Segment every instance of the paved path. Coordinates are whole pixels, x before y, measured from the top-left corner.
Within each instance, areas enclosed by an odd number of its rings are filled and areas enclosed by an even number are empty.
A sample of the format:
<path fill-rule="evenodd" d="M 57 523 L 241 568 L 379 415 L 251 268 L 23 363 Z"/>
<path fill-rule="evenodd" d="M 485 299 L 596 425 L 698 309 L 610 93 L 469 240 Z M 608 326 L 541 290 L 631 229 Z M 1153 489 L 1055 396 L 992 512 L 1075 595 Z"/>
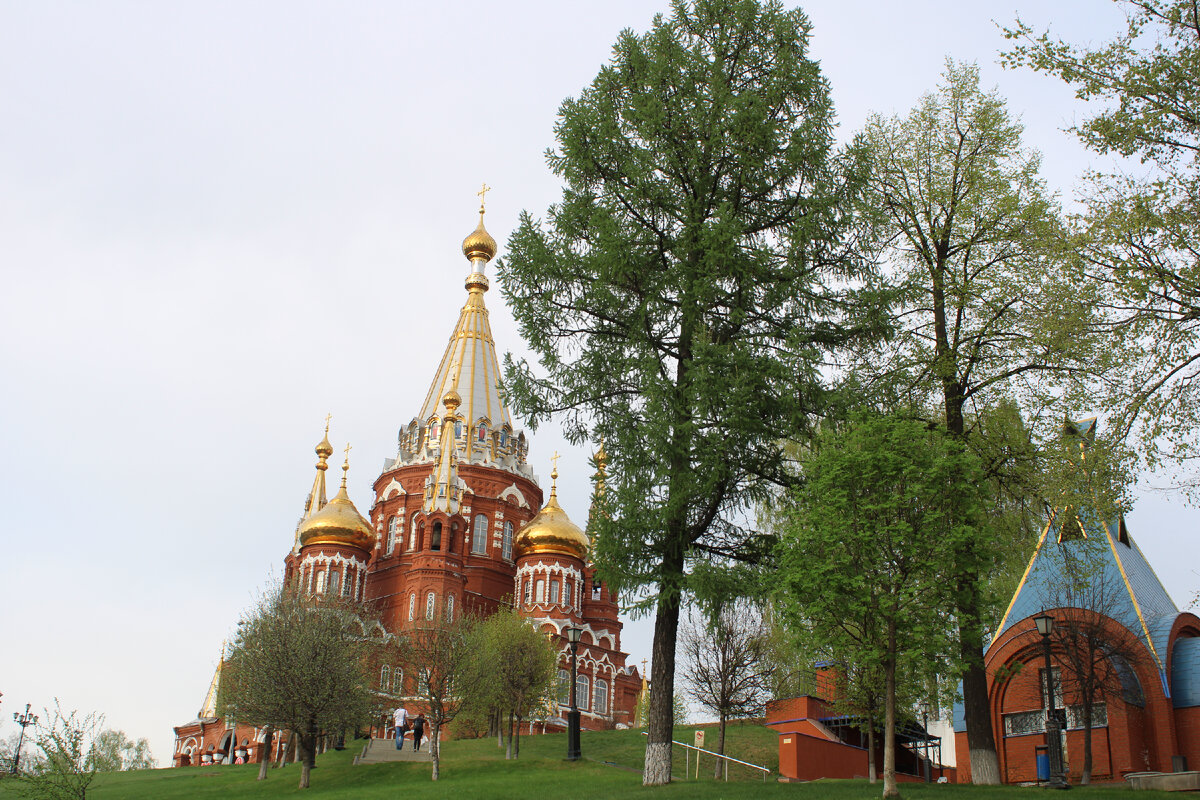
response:
<path fill-rule="evenodd" d="M 422 742 L 422 749 L 418 751 L 413 751 L 411 738 L 404 740 L 404 749 L 396 750 L 394 739 L 386 738 L 372 738 L 368 742 L 360 755 L 355 757 L 354 764 L 394 762 L 429 762 L 431 758 L 428 749 L 428 741 Z"/>

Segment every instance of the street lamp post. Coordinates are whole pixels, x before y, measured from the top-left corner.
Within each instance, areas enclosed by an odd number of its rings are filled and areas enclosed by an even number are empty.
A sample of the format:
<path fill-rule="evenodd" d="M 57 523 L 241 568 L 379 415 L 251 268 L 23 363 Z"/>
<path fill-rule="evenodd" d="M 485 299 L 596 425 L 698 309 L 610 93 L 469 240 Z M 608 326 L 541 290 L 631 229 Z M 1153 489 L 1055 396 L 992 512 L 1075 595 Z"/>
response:
<path fill-rule="evenodd" d="M 1043 640 L 1045 667 L 1045 688 L 1047 699 L 1046 740 L 1050 774 L 1048 784 L 1048 788 L 1065 789 L 1071 788 L 1064 778 L 1061 728 L 1055 706 L 1055 697 L 1051 655 L 1050 637 L 1054 624 L 1054 619 L 1048 613 L 1034 617 L 1034 621 Z"/>
<path fill-rule="evenodd" d="M 13 712 L 13 720 L 19 725 L 21 729 L 18 742 L 14 756 L 11 773 L 15 775 L 19 773 L 19 763 L 23 742 L 26 727 L 37 723 L 38 716 L 30 714 L 30 704 L 27 703 L 24 714 Z"/>
<path fill-rule="evenodd" d="M 577 678 L 577 649 L 583 629 L 572 626 L 565 629 L 571 649 L 571 665 L 570 706 L 568 714 L 568 737 L 567 760 L 572 761 L 579 760 L 581 756 L 580 743 L 580 714 L 577 704 L 576 682 Z"/>
<path fill-rule="evenodd" d="M 922 701 L 921 706 L 923 718 L 923 733 L 924 737 L 923 746 L 925 756 L 924 771 L 924 779 L 926 783 L 932 783 L 932 774 L 928 728 L 928 723 L 929 701 Z"/>

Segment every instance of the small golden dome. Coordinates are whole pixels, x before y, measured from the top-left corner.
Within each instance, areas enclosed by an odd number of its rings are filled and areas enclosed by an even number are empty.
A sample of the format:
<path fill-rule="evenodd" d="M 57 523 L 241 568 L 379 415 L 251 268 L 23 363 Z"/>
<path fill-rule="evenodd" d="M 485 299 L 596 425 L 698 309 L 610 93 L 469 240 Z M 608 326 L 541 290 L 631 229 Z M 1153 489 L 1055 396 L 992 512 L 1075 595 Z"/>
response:
<path fill-rule="evenodd" d="M 369 553 L 374 544 L 375 532 L 369 522 L 361 516 L 347 494 L 345 473 L 348 469 L 348 463 L 343 466 L 343 477 L 341 486 L 337 494 L 325 506 L 302 523 L 298 531 L 298 536 L 301 547 L 320 544 L 339 544 L 358 548 Z"/>
<path fill-rule="evenodd" d="M 329 421 L 332 415 L 327 415 L 326 420 L 325 432 L 322 441 L 315 447 L 315 452 L 320 458 L 322 463 L 318 464 L 318 469 L 325 470 L 328 466 L 324 464 L 324 460 L 331 456 L 333 452 L 333 448 L 328 439 L 329 425 Z"/>
<path fill-rule="evenodd" d="M 458 392 L 452 389 L 446 392 L 442 398 L 442 404 L 452 413 L 461 405 L 462 401 L 461 397 Z"/>
<path fill-rule="evenodd" d="M 489 261 L 494 258 L 497 251 L 497 245 L 495 240 L 485 229 L 483 219 L 483 211 L 481 210 L 479 223 L 476 229 L 463 240 L 462 251 L 469 261 L 479 258 Z"/>
<path fill-rule="evenodd" d="M 514 544 L 518 557 L 541 553 L 559 553 L 576 557 L 585 561 L 590 544 L 587 534 L 572 522 L 558 503 L 556 493 L 556 486 L 552 485 L 551 495 L 543 509 L 518 532 Z M 557 471 L 553 471 L 552 478 L 557 478 Z"/>

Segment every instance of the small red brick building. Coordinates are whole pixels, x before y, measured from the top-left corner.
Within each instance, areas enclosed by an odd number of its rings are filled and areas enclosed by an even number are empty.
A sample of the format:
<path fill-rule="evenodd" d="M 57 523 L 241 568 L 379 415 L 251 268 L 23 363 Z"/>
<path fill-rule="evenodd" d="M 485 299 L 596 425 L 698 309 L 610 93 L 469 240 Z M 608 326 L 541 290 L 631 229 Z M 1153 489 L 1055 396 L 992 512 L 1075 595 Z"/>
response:
<path fill-rule="evenodd" d="M 583 729 L 603 729 L 632 723 L 642 679 L 621 648 L 617 599 L 597 577 L 588 559 L 589 540 L 559 505 L 553 488 L 546 504 L 528 459 L 528 439 L 515 425 L 498 386 L 500 370 L 484 301 L 489 284 L 484 267 L 496 254 L 496 243 L 484 228 L 482 207 L 478 226 L 462 243 L 471 270 L 465 281 L 467 297 L 419 412 L 399 430 L 397 452 L 373 482 L 375 501 L 364 518 L 346 495 L 345 463 L 341 490 L 327 502 L 325 475 L 333 449 L 326 436 L 317 447 L 317 472 L 285 564 L 285 579 L 314 594 L 334 594 L 374 604 L 387 634 L 435 619 L 454 619 L 465 613 L 486 616 L 503 607 L 515 607 L 554 640 L 560 651 L 560 708 L 540 728 L 564 727 L 570 696 L 568 626 L 582 628 L 575 692 Z M 377 689 L 384 705 L 397 705 L 416 694 L 413 681 L 397 666 L 382 666 Z M 200 742 L 193 726 L 225 724 L 202 714 L 199 721 L 177 728 L 175 764 L 193 763 Z M 229 740 L 251 739 L 240 731 Z"/>
<path fill-rule="evenodd" d="M 1056 625 L 1093 625 L 1107 643 L 1105 651 L 1111 684 L 1094 705 L 1092 728 L 1093 781 L 1120 780 L 1128 773 L 1146 771 L 1172 772 L 1200 768 L 1200 618 L 1178 610 L 1126 528 L 1124 518 L 1103 524 L 1087 514 L 1070 508 L 1059 511 L 1046 527 L 985 657 L 989 681 L 989 699 L 1002 779 L 1009 784 L 1037 780 L 1037 755 L 1044 744 L 1047 699 L 1043 641 L 1032 618 L 1045 612 L 1056 618 Z M 1067 779 L 1079 778 L 1083 763 L 1084 731 L 1079 687 L 1059 640 L 1051 637 L 1056 708 L 1066 710 L 1065 753 Z M 1086 564 L 1088 589 L 1076 597 L 1105 597 L 1101 609 L 1062 605 L 1069 564 Z M 955 708 L 956 743 L 960 753 L 968 752 L 961 704 Z M 1086 440 L 1092 433 L 1094 420 L 1069 425 L 1069 432 Z M 962 780 L 970 781 L 970 766 L 965 759 L 959 765 Z M 1110 587 L 1101 596 L 1096 587 Z"/>

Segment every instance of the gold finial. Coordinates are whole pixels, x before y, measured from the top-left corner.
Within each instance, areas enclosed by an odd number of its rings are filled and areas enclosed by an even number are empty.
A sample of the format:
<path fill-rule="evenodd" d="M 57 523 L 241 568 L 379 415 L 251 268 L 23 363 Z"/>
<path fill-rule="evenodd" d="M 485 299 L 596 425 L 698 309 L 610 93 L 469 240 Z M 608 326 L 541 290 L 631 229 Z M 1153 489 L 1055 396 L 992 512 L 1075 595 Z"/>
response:
<path fill-rule="evenodd" d="M 491 190 L 491 187 L 487 186 L 486 182 L 481 183 L 481 190 L 477 194 L 481 199 L 480 213 L 481 215 L 485 213 L 485 197 L 487 192 Z"/>
<path fill-rule="evenodd" d="M 556 450 L 551 459 L 553 465 L 551 474 L 552 482 L 552 487 L 551 491 L 552 495 L 556 495 L 556 481 L 558 476 L 557 463 L 560 457 L 559 453 Z"/>
<path fill-rule="evenodd" d="M 348 442 L 344 450 L 345 456 L 343 467 L 343 474 L 341 488 L 345 490 L 347 483 L 347 475 L 349 467 L 348 464 L 348 456 L 352 447 Z"/>
<path fill-rule="evenodd" d="M 322 440 L 315 449 L 316 454 L 318 455 L 320 460 L 317 466 L 318 469 L 323 470 L 327 468 L 325 462 L 328 457 L 333 454 L 333 448 L 328 439 L 329 425 L 331 414 L 327 414 L 325 421 L 325 429 L 324 436 Z"/>
<path fill-rule="evenodd" d="M 462 250 L 467 259 L 473 261 L 480 259 L 486 262 L 494 258 L 497 251 L 497 245 L 494 239 L 485 229 L 483 219 L 485 211 L 484 201 L 487 192 L 492 189 L 483 182 L 481 190 L 476 194 L 481 197 L 480 219 L 476 229 L 463 240 Z M 486 281 L 480 274 L 479 282 L 486 291 Z M 470 288 L 472 281 L 468 278 L 468 288 Z M 481 273 L 481 269 L 477 268 L 476 271 Z"/>

